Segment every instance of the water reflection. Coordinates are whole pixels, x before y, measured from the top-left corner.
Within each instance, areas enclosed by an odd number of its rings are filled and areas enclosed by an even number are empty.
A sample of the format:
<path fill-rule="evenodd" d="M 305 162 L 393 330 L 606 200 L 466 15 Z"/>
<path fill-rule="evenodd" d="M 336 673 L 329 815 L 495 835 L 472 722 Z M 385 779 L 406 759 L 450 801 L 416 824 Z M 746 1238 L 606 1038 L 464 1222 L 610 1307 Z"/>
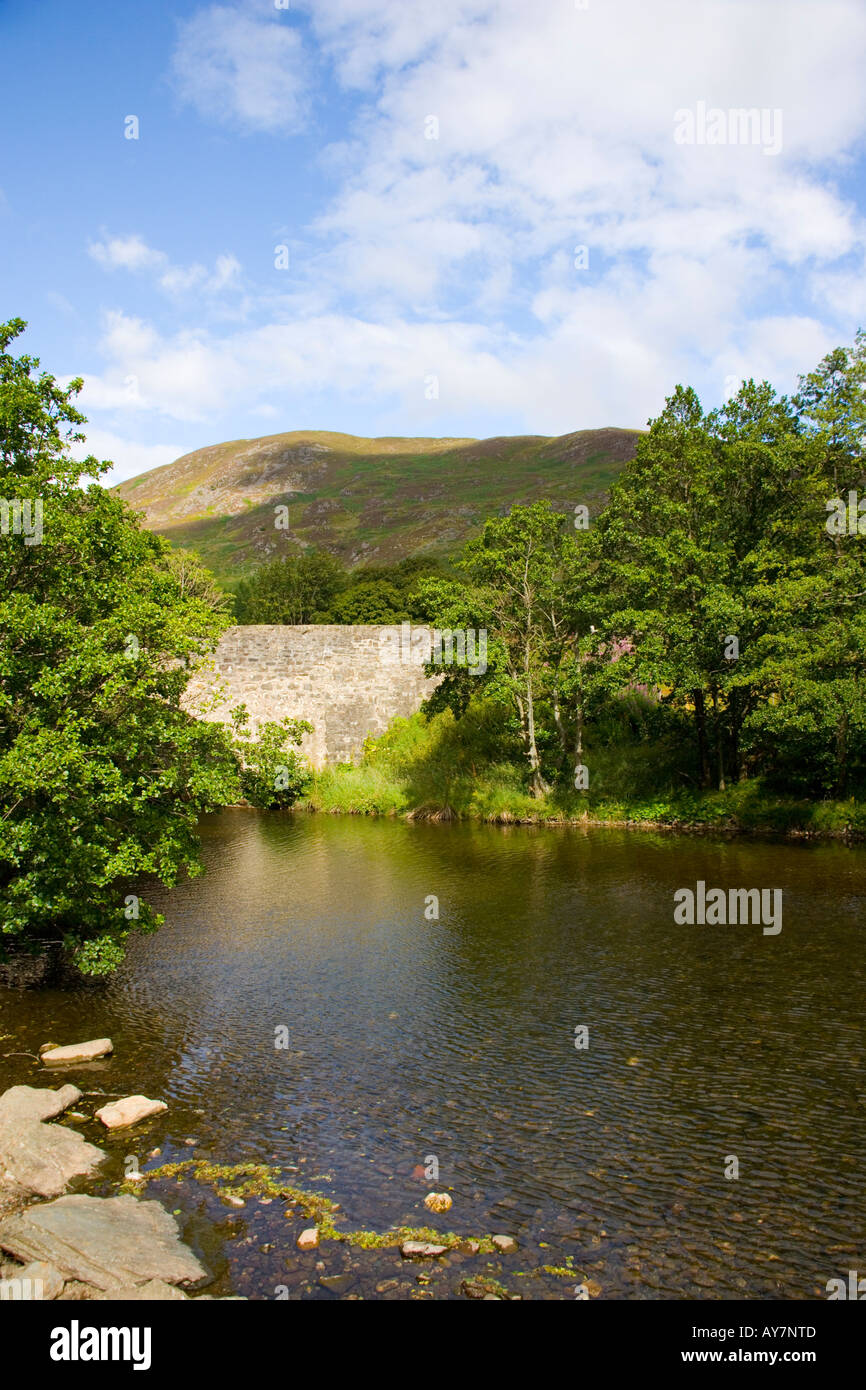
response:
<path fill-rule="evenodd" d="M 45 1041 L 111 1034 L 116 1048 L 107 1089 L 145 1092 L 168 1100 L 170 1112 L 150 1134 L 172 1152 L 190 1135 L 215 1160 L 292 1163 L 342 1203 L 348 1224 L 375 1227 L 428 1222 L 413 1169 L 434 1154 L 455 1202 L 446 1224 L 459 1231 L 508 1230 L 522 1242 L 513 1270 L 575 1258 L 611 1297 L 815 1297 L 862 1240 L 862 903 L 866 866 L 863 850 L 676 838 L 623 832 L 481 827 L 229 812 L 204 823 L 207 876 L 162 897 L 169 924 L 156 937 L 140 939 L 119 976 L 103 989 L 2 996 L 2 1030 L 31 1052 Z M 711 885 L 782 888 L 785 926 L 777 937 L 763 937 L 760 926 L 688 927 L 673 922 L 673 892 L 700 879 Z M 229 1285 L 262 1296 L 256 1241 L 228 1248 Z M 19 1058 L 0 1061 L 0 1084 L 28 1080 Z M 575 1050 L 574 1029 L 589 1027 L 589 1050 Z M 438 896 L 440 920 L 425 919 L 425 899 Z M 729 1155 L 739 1158 L 740 1180 L 723 1177 Z M 279 1025 L 289 1028 L 289 1049 L 273 1047 Z M 550 1284 L 526 1281 L 525 1297 Z"/>

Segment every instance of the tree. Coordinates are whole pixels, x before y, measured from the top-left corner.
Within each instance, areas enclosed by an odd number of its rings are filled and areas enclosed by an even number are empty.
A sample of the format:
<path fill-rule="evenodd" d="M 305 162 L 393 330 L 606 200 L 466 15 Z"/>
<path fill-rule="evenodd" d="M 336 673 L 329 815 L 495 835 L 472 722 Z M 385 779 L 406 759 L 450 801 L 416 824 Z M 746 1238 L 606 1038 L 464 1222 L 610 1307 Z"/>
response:
<path fill-rule="evenodd" d="M 192 719 L 179 703 L 191 670 L 214 645 L 226 621 L 205 571 L 170 554 L 168 543 L 141 529 L 138 519 L 116 495 L 94 482 L 111 466 L 90 456 L 79 464 L 70 455 L 85 422 L 74 403 L 81 379 L 64 388 L 29 355 L 14 357 L 8 349 L 27 325 L 17 318 L 0 328 L 0 491 L 6 505 L 0 545 L 0 939 L 38 947 L 47 940 L 62 940 L 84 973 L 105 974 L 119 963 L 130 931 L 158 926 L 158 914 L 127 890 L 133 877 L 149 875 L 170 886 L 182 872 L 200 872 L 196 823 L 202 812 L 239 797 L 238 771 L 228 734 L 221 726 Z"/>
<path fill-rule="evenodd" d="M 551 790 L 542 762 L 541 739 L 545 727 L 540 717 L 546 701 L 554 702 L 556 728 L 565 756 L 568 738 L 562 716 L 561 685 L 565 659 L 575 636 L 569 622 L 566 577 L 576 558 L 575 542 L 569 534 L 567 518 L 544 501 L 513 508 L 507 517 L 488 520 L 479 537 L 467 544 L 455 567 L 466 577 L 466 584 L 435 579 L 419 586 L 419 598 L 434 614 L 437 627 L 484 629 L 488 634 L 488 658 L 484 693 L 511 706 L 516 713 L 528 768 L 530 793 L 538 798 Z M 445 670 L 443 684 L 430 708 L 447 701 L 456 712 L 464 711 L 479 679 L 466 664 Z"/>
<path fill-rule="evenodd" d="M 837 495 L 864 485 L 864 441 L 866 437 L 866 334 L 862 329 L 857 332 L 853 348 L 838 347 L 825 356 L 815 370 L 799 377 L 799 390 L 793 401 L 805 426 L 823 454 L 823 470 Z"/>
<path fill-rule="evenodd" d="M 245 706 L 241 705 L 231 711 L 232 728 L 234 733 L 234 748 L 240 762 L 240 782 L 243 795 L 250 804 L 265 809 L 280 809 L 292 805 L 306 786 L 309 776 L 308 764 L 295 750 L 301 743 L 304 734 L 314 731 L 309 721 L 289 717 L 263 723 L 254 737 L 249 727 L 249 716 Z"/>
<path fill-rule="evenodd" d="M 314 552 L 277 559 L 261 567 L 237 586 L 235 598 L 236 621 L 242 624 L 306 624 L 321 621 L 346 582 L 344 571 L 338 561 L 328 552 Z"/>
<path fill-rule="evenodd" d="M 336 624 L 395 624 L 410 620 L 410 613 L 405 600 L 405 595 L 396 585 L 380 580 L 369 580 L 353 583 L 336 598 L 327 617 Z"/>
<path fill-rule="evenodd" d="M 694 718 L 701 785 L 709 785 L 710 773 L 706 701 L 708 668 L 715 662 L 718 643 L 718 605 L 724 595 L 723 576 L 711 541 L 718 528 L 710 433 L 695 391 L 678 386 L 661 416 L 650 422 L 648 433 L 639 439 L 636 455 L 613 485 L 609 506 L 599 521 L 600 551 L 607 590 L 611 596 L 606 625 L 611 642 L 629 643 L 621 674 L 633 673 L 651 687 L 667 689 L 671 701 L 690 705 Z"/>

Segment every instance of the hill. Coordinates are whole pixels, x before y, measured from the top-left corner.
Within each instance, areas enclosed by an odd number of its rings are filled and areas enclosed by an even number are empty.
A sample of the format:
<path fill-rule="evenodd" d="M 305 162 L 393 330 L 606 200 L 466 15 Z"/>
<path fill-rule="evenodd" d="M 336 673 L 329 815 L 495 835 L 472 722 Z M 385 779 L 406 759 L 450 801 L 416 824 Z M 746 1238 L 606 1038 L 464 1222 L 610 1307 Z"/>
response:
<path fill-rule="evenodd" d="M 518 436 L 487 439 L 363 438 L 337 433 L 300 431 L 208 446 L 118 485 L 117 491 L 145 516 L 145 524 L 177 545 L 195 548 L 218 577 L 228 581 L 282 552 L 316 547 L 328 550 L 349 566 L 393 563 L 410 554 L 451 554 L 490 515 L 506 513 L 513 504 L 548 497 L 555 506 L 570 510 L 578 502 L 596 508 L 624 462 L 633 455 L 638 431 L 604 427 L 555 437 Z M 275 505 L 288 504 L 289 531 L 275 529 Z"/>

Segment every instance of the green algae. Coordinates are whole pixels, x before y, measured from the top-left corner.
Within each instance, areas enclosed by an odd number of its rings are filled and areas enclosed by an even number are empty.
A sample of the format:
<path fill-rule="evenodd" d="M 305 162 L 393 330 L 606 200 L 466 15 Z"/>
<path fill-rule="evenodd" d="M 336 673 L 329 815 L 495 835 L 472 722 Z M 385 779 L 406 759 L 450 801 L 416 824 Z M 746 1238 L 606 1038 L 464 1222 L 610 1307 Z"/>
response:
<path fill-rule="evenodd" d="M 187 1177 L 213 1188 L 220 1197 L 246 1199 L 258 1197 L 282 1200 L 317 1224 L 320 1242 L 330 1240 L 369 1250 L 400 1246 L 406 1241 L 422 1241 L 444 1246 L 449 1250 L 465 1248 L 471 1239 L 478 1248 L 475 1253 L 495 1253 L 492 1236 L 470 1237 L 452 1232 L 444 1233 L 429 1227 L 399 1227 L 382 1233 L 366 1230 L 338 1230 L 335 1221 L 340 1210 L 339 1204 L 320 1192 L 305 1190 L 285 1181 L 281 1169 L 262 1164 L 244 1163 L 231 1166 L 196 1159 L 163 1164 L 149 1170 L 136 1179 L 127 1179 L 120 1187 L 121 1192 L 136 1194 L 148 1183 L 157 1180 L 174 1180 L 180 1184 Z"/>

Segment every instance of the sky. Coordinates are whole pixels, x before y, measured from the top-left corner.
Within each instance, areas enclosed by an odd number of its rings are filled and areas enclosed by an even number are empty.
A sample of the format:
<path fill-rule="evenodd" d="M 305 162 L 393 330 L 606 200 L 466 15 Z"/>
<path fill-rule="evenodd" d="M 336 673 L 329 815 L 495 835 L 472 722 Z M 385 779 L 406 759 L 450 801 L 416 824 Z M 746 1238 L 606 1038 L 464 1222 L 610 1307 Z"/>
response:
<path fill-rule="evenodd" d="M 21 344 L 62 380 L 82 375 L 88 450 L 113 462 L 116 482 L 208 444 L 304 428 L 376 436 L 551 435 L 600 426 L 643 427 L 678 382 L 695 386 L 707 408 L 718 405 L 743 377 L 767 378 L 783 391 L 866 322 L 866 3 L 862 0 L 302 0 L 229 0 L 225 3 L 0 0 L 0 42 L 4 74 L 0 148 L 1 315 L 29 321 Z"/>

